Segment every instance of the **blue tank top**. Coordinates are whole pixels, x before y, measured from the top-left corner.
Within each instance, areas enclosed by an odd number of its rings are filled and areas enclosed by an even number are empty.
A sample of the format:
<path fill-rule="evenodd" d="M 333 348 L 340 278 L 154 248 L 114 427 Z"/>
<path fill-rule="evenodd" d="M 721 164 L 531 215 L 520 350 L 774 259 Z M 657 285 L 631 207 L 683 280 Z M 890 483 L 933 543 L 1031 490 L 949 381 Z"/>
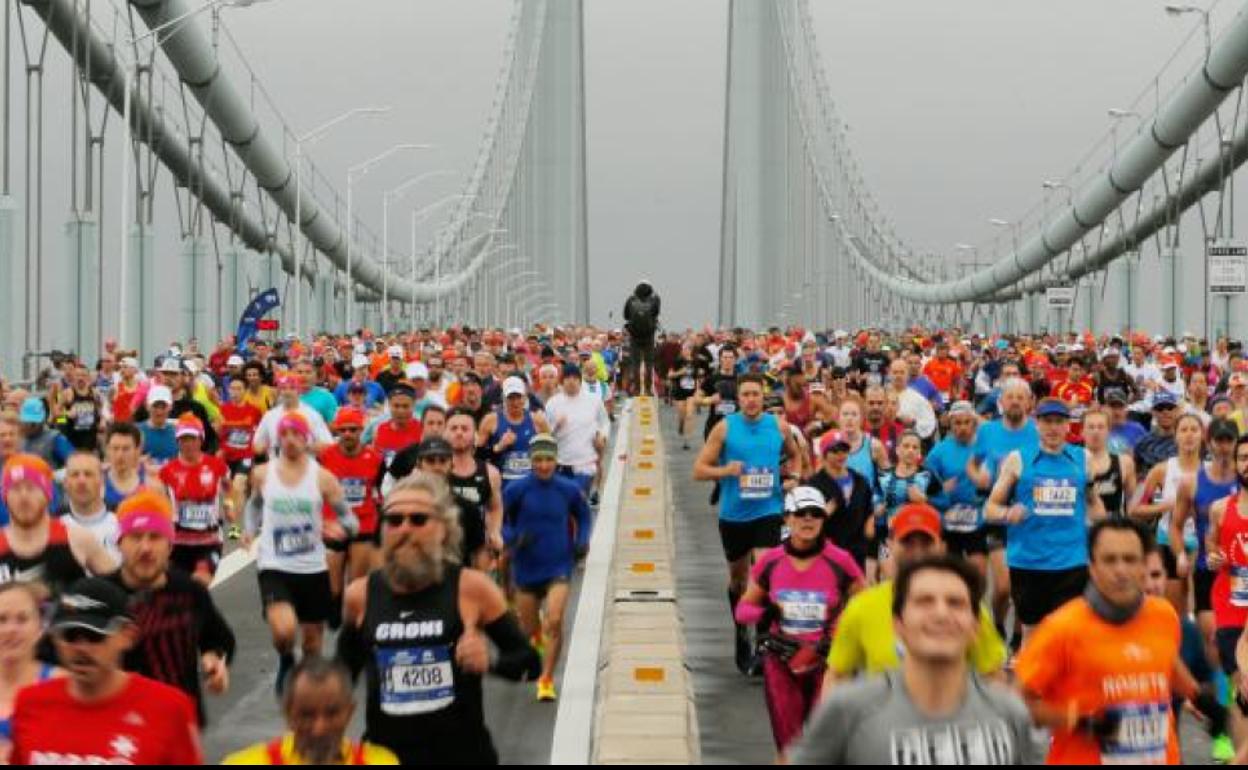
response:
<path fill-rule="evenodd" d="M 1208 474 L 1206 466 L 1202 464 L 1198 472 L 1195 494 L 1195 525 L 1197 541 L 1197 569 L 1207 571 L 1205 539 L 1209 524 L 1209 508 L 1213 503 L 1238 491 L 1239 485 L 1237 478 L 1223 483 L 1214 482 Z"/>
<path fill-rule="evenodd" d="M 105 479 L 104 501 L 106 509 L 111 512 L 115 512 L 120 503 L 126 499 L 132 493 L 124 493 L 117 489 L 110 477 L 106 472 Z M 140 465 L 137 470 L 137 474 L 139 481 L 139 486 L 143 486 L 146 482 L 146 466 Z"/>
<path fill-rule="evenodd" d="M 913 486 L 926 494 L 929 488 L 932 477 L 931 471 L 921 469 L 907 477 L 898 476 L 895 470 L 886 472 L 880 475 L 877 497 L 874 502 L 877 506 L 882 503 L 884 507 L 884 517 L 890 521 L 899 507 L 909 501 L 909 488 Z"/>
<path fill-rule="evenodd" d="M 875 487 L 877 473 L 872 453 L 872 438 L 864 433 L 859 449 L 851 453 L 847 460 L 847 466 L 861 475 Z"/>
<path fill-rule="evenodd" d="M 781 473 L 781 458 L 784 442 L 777 419 L 772 414 L 764 414 L 752 421 L 738 413 L 724 417 L 727 426 L 724 444 L 720 458 L 721 465 L 740 460 L 745 469 L 740 477 L 727 477 L 720 481 L 721 494 L 720 519 L 729 522 L 747 522 L 781 514 L 783 509 L 783 493 Z"/>
<path fill-rule="evenodd" d="M 0 740 L 7 741 L 12 741 L 12 734 L 11 715 L 10 717 L 0 718 Z M 41 665 L 36 682 L 43 682 L 51 678 L 55 668 L 50 664 L 45 663 Z"/>
<path fill-rule="evenodd" d="M 1083 448 L 1067 445 L 1059 453 L 1051 453 L 1040 450 L 1021 453 L 1022 469 L 1015 490 L 1015 500 L 1027 507 L 1028 512 L 1021 522 L 1009 528 L 1007 545 L 1007 562 L 1010 567 L 1025 569 L 1054 571 L 1072 569 L 1087 564 L 1086 542 L 1087 531 L 1086 512 L 1086 461 Z"/>
<path fill-rule="evenodd" d="M 532 468 L 529 456 L 529 445 L 537 431 L 530 412 L 526 409 L 521 422 L 517 424 L 511 423 L 506 416 L 505 409 L 500 408 L 495 413 L 497 417 L 496 427 L 491 437 L 491 446 L 496 445 L 509 429 L 517 436 L 515 442 L 505 451 L 498 455 L 501 477 L 503 485 L 527 476 Z"/>

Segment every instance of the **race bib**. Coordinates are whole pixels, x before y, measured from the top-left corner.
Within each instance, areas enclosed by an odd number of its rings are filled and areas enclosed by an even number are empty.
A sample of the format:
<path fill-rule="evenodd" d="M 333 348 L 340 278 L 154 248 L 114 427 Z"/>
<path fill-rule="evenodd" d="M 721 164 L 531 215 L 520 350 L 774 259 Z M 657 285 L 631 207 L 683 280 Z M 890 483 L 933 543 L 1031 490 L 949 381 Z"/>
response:
<path fill-rule="evenodd" d="M 1240 566 L 1230 566 L 1229 570 L 1230 586 L 1230 603 L 1234 606 L 1240 608 L 1248 608 L 1248 567 Z"/>
<path fill-rule="evenodd" d="M 783 634 L 790 636 L 797 636 L 821 632 L 823 628 L 827 612 L 828 598 L 826 593 L 817 591 L 781 590 L 776 593 L 776 603 L 780 609 L 780 629 Z"/>
<path fill-rule="evenodd" d="M 229 448 L 242 450 L 251 447 L 251 434 L 249 430 L 242 428 L 234 428 L 229 431 L 227 438 L 227 445 Z"/>
<path fill-rule="evenodd" d="M 520 478 L 528 474 L 531 469 L 531 459 L 527 455 L 520 453 L 513 453 L 504 461 L 503 475 L 510 479 Z"/>
<path fill-rule="evenodd" d="M 979 510 L 974 505 L 952 505 L 945 513 L 944 520 L 944 528 L 952 532 L 969 533 L 976 531 L 979 523 Z"/>
<path fill-rule="evenodd" d="M 882 385 L 883 379 L 882 375 L 878 373 L 866 373 L 866 381 L 868 385 L 873 387 Z"/>
<path fill-rule="evenodd" d="M 722 401 L 715 405 L 715 413 L 721 416 L 725 416 L 733 414 L 737 411 L 737 406 L 735 402 Z"/>
<path fill-rule="evenodd" d="M 274 528 L 274 542 L 277 555 L 281 557 L 295 557 L 313 552 L 316 546 L 316 537 L 311 524 L 306 524 L 298 527 Z"/>
<path fill-rule="evenodd" d="M 213 503 L 180 503 L 178 509 L 178 523 L 181 528 L 190 530 L 205 531 L 216 527 L 218 523 L 217 505 Z"/>
<path fill-rule="evenodd" d="M 680 385 L 681 389 L 686 390 L 690 390 L 694 389 L 695 385 L 695 381 L 693 377 L 686 376 L 680 379 Z"/>
<path fill-rule="evenodd" d="M 342 478 L 341 483 L 345 498 L 349 506 L 353 508 L 362 505 L 366 499 L 367 484 L 365 479 L 357 478 Z"/>
<path fill-rule="evenodd" d="M 95 425 L 95 412 L 92 406 L 87 404 L 79 404 L 74 406 L 74 421 L 75 429 L 79 431 L 88 431 L 94 429 Z"/>
<path fill-rule="evenodd" d="M 449 707 L 455 701 L 454 677 L 449 646 L 436 646 L 395 649 L 379 648 L 376 653 L 381 685 L 381 710 L 386 714 L 400 716 L 429 713 Z"/>
<path fill-rule="evenodd" d="M 1119 719 L 1117 732 L 1101 743 L 1101 764 L 1123 765 L 1150 764 L 1165 764 L 1169 730 L 1169 703 L 1137 703 L 1117 704 L 1106 708 L 1107 715 L 1115 716 Z"/>
<path fill-rule="evenodd" d="M 1050 479 L 1037 480 L 1032 492 L 1033 500 L 1033 514 L 1039 516 L 1074 516 L 1076 507 L 1078 490 L 1073 482 L 1068 479 Z"/>
<path fill-rule="evenodd" d="M 744 500 L 763 500 L 771 498 L 775 494 L 776 480 L 776 475 L 773 469 L 765 467 L 747 467 L 739 479 L 740 497 Z"/>

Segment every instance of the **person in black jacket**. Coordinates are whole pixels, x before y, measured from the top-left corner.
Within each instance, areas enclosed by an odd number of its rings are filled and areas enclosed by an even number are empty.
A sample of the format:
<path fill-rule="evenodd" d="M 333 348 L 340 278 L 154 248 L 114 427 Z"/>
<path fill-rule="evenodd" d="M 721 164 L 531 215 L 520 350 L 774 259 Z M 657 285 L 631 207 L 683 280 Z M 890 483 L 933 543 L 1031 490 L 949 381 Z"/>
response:
<path fill-rule="evenodd" d="M 868 549 L 866 525 L 872 516 L 875 480 L 869 480 L 847 465 L 850 445 L 839 432 L 834 432 L 825 439 L 822 468 L 809 479 L 808 484 L 820 490 L 828 502 L 829 517 L 825 520 L 824 535 L 835 544 L 850 553 L 861 567 L 865 565 Z"/>
<path fill-rule="evenodd" d="M 647 280 L 639 283 L 634 292 L 626 301 L 623 314 L 626 329 L 630 338 L 630 356 L 632 364 L 628 383 L 631 390 L 637 394 L 649 393 L 653 395 L 653 385 L 655 361 L 655 343 L 661 306 L 660 299 Z M 643 380 L 641 371 L 644 364 L 645 376 Z"/>
<path fill-rule="evenodd" d="M 125 654 L 123 668 L 180 689 L 195 700 L 201 725 L 206 721 L 200 681 L 214 695 L 224 694 L 229 684 L 229 665 L 236 648 L 235 635 L 214 602 L 207 588 L 184 572 L 170 566 L 173 539 L 172 508 L 166 496 L 150 491 L 140 491 L 123 502 L 118 508 L 119 528 L 119 547 L 123 556 L 122 568 L 107 578 L 131 595 L 131 609 L 138 631 L 137 643 Z"/>

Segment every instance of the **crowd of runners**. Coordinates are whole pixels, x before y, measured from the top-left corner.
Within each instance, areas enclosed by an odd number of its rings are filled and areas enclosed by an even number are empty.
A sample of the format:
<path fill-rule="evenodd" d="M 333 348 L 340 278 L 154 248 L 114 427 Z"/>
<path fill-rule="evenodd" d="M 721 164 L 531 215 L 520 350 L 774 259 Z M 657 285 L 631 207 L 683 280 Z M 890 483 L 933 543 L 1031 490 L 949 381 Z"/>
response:
<path fill-rule="evenodd" d="M 1239 672 L 1248 662 L 1248 516 L 1239 512 L 1239 487 L 1248 480 L 1248 360 L 1238 345 L 1192 338 L 980 335 L 954 330 L 827 332 L 793 329 L 659 332 L 657 297 L 646 294 L 656 317 L 622 332 L 584 327 L 432 330 L 221 342 L 212 351 L 177 342 L 148 362 L 110 341 L 97 359 L 58 358 L 30 389 L 5 384 L 0 401 L 0 747 L 13 763 L 199 762 L 205 698 L 225 693 L 236 668 L 234 632 L 209 591 L 223 557 L 246 549 L 255 559 L 259 596 L 274 648 L 274 690 L 289 732 L 226 758 L 232 763 L 491 763 L 499 760 L 483 715 L 483 675 L 528 682 L 537 701 L 555 701 L 569 587 L 588 548 L 618 399 L 646 393 L 671 404 L 670 416 L 719 515 L 734 656 L 742 677 L 762 677 L 778 757 L 801 763 L 1178 762 L 1177 719 L 1187 713 L 1210 731 L 1214 759 L 1248 758 L 1248 701 Z M 361 673 L 366 691 L 364 740 L 347 736 Z"/>

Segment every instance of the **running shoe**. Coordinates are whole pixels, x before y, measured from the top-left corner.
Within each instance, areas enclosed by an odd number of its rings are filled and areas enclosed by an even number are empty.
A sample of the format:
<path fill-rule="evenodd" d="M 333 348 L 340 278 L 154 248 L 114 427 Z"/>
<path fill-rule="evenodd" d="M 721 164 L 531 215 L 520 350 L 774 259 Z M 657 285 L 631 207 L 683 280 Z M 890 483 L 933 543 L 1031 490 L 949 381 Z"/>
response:
<path fill-rule="evenodd" d="M 599 492 L 596 490 L 591 493 L 589 500 L 589 504 L 594 507 L 599 506 L 600 502 L 600 497 Z"/>
<path fill-rule="evenodd" d="M 1226 764 L 1232 761 L 1235 756 L 1235 748 L 1233 743 L 1228 735 L 1224 733 L 1213 738 L 1211 745 L 1211 757 L 1213 761 L 1222 764 Z"/>
<path fill-rule="evenodd" d="M 554 684 L 553 679 L 542 677 L 537 682 L 537 700 L 540 702 L 553 702 L 557 699 L 557 695 Z"/>
<path fill-rule="evenodd" d="M 753 648 L 746 630 L 743 626 L 737 624 L 735 638 L 735 664 L 739 672 L 744 675 L 749 676 L 753 666 L 754 660 Z"/>

